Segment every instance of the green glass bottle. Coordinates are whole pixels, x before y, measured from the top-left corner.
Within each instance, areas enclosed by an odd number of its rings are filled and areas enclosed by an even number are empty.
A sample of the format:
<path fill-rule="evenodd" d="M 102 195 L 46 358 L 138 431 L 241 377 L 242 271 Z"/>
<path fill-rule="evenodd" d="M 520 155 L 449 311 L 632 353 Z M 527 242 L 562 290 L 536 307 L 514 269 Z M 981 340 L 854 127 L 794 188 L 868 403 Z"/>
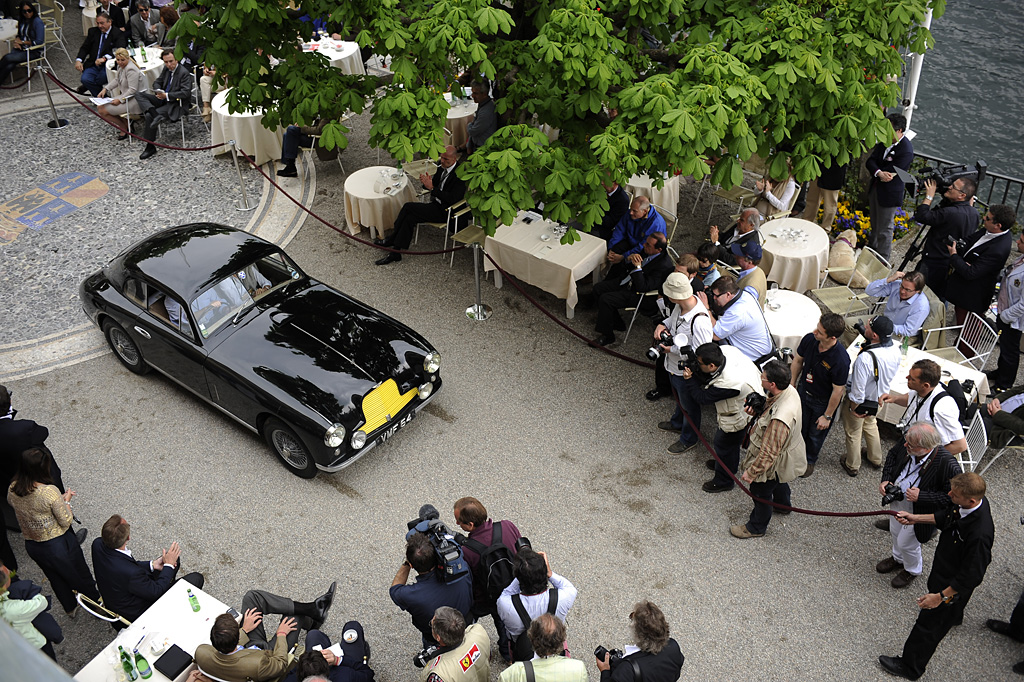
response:
<path fill-rule="evenodd" d="M 122 646 L 119 645 L 118 649 L 122 667 L 127 675 L 128 679 L 133 681 L 138 679 L 138 673 L 137 673 L 130 657 L 125 651 Z"/>
<path fill-rule="evenodd" d="M 140 49 L 141 57 L 143 63 L 145 63 L 147 60 L 146 54 L 145 45 L 143 44 Z"/>
<path fill-rule="evenodd" d="M 189 602 L 193 612 L 197 612 L 201 609 L 197 599 L 190 589 L 187 589 L 187 593 Z"/>
<path fill-rule="evenodd" d="M 134 651 L 135 666 L 141 678 L 146 679 L 150 678 L 152 675 L 152 670 L 148 662 L 139 651 L 137 647 Z"/>

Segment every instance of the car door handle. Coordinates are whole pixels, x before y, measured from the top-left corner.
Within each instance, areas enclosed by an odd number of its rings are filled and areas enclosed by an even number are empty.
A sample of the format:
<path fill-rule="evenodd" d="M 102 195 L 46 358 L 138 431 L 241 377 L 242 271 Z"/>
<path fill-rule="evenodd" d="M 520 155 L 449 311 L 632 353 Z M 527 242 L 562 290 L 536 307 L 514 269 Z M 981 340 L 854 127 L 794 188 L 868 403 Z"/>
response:
<path fill-rule="evenodd" d="M 140 335 L 147 339 L 151 339 L 150 333 L 146 330 L 136 325 L 134 328 Z"/>

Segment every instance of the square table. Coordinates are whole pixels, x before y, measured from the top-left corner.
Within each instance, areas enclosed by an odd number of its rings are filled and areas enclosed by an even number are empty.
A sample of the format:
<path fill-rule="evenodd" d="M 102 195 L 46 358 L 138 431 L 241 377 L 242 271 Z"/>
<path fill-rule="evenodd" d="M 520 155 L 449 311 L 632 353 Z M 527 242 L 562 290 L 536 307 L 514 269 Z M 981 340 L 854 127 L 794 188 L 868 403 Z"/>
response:
<path fill-rule="evenodd" d="M 152 653 L 151 646 L 154 642 L 162 642 L 165 638 L 192 656 L 200 644 L 210 644 L 210 632 L 214 619 L 228 610 L 227 606 L 209 594 L 179 578 L 168 591 L 127 628 L 120 631 L 115 638 L 75 675 L 74 679 L 80 682 L 117 682 L 116 670 L 120 669 L 117 647 L 121 644 L 129 654 L 141 638 L 146 637 L 138 649 L 154 670 L 149 682 L 183 682 L 195 665 L 188 666 L 174 681 L 170 680 L 156 669 L 155 662 L 160 656 Z M 198 612 L 192 612 L 186 592 L 190 588 L 201 606 Z"/>
<path fill-rule="evenodd" d="M 600 269 L 607 256 L 607 243 L 603 240 L 584 232 L 579 232 L 580 239 L 572 244 L 561 244 L 551 229 L 556 223 L 545 219 L 534 219 L 528 223 L 523 219 L 528 213 L 521 211 L 510 226 L 499 225 L 494 236 L 485 238 L 484 250 L 503 270 L 523 281 L 566 301 L 566 317 L 572 319 L 578 298 L 576 281 L 592 272 L 596 284 L 600 276 Z M 485 273 L 495 269 L 495 287 L 502 288 L 502 278 L 489 258 L 484 260 Z"/>

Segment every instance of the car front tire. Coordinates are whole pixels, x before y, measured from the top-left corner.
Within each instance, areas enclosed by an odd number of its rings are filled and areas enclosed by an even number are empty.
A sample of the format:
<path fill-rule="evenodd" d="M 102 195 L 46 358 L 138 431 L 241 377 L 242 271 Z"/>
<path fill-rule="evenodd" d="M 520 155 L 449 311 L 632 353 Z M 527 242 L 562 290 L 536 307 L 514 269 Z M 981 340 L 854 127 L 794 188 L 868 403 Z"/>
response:
<path fill-rule="evenodd" d="M 102 327 L 104 334 L 111 349 L 121 364 L 134 373 L 141 375 L 147 373 L 150 367 L 143 358 L 141 351 L 127 332 L 118 324 L 111 320 L 106 320 Z"/>
<path fill-rule="evenodd" d="M 283 464 L 293 473 L 301 478 L 310 479 L 316 476 L 318 470 L 311 454 L 302 441 L 294 431 L 277 418 L 270 417 L 263 426 L 263 436 Z"/>

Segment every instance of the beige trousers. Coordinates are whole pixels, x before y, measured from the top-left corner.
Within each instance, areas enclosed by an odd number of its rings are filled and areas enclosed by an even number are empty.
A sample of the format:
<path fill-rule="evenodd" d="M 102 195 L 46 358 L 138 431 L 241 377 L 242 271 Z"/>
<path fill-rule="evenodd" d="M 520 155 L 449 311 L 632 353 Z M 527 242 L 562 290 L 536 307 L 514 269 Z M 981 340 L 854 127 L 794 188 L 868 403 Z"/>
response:
<path fill-rule="evenodd" d="M 812 222 L 816 221 L 819 205 L 824 201 L 824 214 L 820 225 L 826 232 L 830 230 L 836 215 L 839 190 L 827 190 L 818 188 L 817 179 L 809 183 L 805 201 L 806 208 L 801 218 Z"/>
<path fill-rule="evenodd" d="M 851 470 L 858 471 L 861 464 L 861 448 L 862 436 L 867 446 L 867 457 L 869 461 L 878 466 L 882 465 L 882 454 L 879 433 L 875 415 L 862 418 L 853 414 L 852 410 L 854 403 L 845 397 L 842 407 L 842 420 L 845 432 L 846 446 L 846 455 L 845 462 Z"/>

